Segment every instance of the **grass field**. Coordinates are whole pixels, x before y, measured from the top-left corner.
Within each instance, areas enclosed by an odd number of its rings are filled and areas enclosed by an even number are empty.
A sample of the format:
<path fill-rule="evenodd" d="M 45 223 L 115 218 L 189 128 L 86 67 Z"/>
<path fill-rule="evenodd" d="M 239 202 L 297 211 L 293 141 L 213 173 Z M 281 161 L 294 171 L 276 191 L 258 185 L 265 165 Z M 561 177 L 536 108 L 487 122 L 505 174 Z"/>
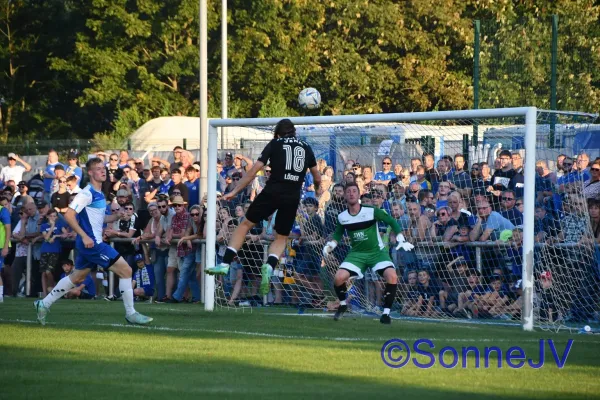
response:
<path fill-rule="evenodd" d="M 513 327 L 394 321 L 390 328 L 371 318 L 350 316 L 336 323 L 330 318 L 321 318 L 322 312 L 297 316 L 292 309 L 256 309 L 252 312 L 219 311 L 206 314 L 199 305 L 137 304 L 137 310 L 155 318 L 152 328 L 125 326 L 122 303 L 118 302 L 61 300 L 53 306 L 46 326 L 36 325 L 32 300 L 8 298 L 0 308 L 0 399 L 68 399 L 72 398 L 107 399 L 235 398 L 254 399 L 374 398 L 413 399 L 563 399 L 600 398 L 600 336 L 539 332 L 527 333 Z M 538 359 L 539 338 L 553 339 L 560 356 L 568 339 L 575 339 L 566 364 L 563 369 L 556 368 L 550 351 L 546 349 L 546 366 L 537 370 L 527 367 L 517 370 L 503 368 L 474 369 L 474 359 L 468 359 L 468 368 L 445 369 L 438 365 L 428 369 L 419 369 L 411 364 L 399 369 L 386 368 L 381 359 L 381 346 L 390 338 L 401 338 L 411 343 L 420 338 L 431 338 L 437 347 L 474 345 L 480 347 L 495 345 L 506 351 L 510 346 L 522 346 L 531 358 Z"/>

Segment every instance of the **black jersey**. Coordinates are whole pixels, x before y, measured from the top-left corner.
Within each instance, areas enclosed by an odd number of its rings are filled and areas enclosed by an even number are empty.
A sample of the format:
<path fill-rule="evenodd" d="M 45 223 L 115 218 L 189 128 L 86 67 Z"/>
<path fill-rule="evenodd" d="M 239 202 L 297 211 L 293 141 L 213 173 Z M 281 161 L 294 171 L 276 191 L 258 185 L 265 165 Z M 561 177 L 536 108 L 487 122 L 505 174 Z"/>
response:
<path fill-rule="evenodd" d="M 313 151 L 307 143 L 295 137 L 281 137 L 283 138 L 274 139 L 265 147 L 258 160 L 264 164 L 270 164 L 271 168 L 271 174 L 266 184 L 265 188 L 274 188 L 286 191 L 300 191 L 303 185 L 307 169 L 316 166 L 316 160 Z"/>

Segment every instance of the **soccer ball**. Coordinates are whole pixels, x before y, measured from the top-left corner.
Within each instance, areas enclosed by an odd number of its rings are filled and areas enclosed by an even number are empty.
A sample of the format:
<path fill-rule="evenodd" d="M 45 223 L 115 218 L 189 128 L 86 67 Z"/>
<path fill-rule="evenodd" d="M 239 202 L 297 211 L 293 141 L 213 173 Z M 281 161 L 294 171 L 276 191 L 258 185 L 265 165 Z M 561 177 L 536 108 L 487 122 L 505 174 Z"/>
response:
<path fill-rule="evenodd" d="M 319 107 L 321 102 L 321 96 L 318 90 L 314 88 L 305 88 L 299 93 L 298 100 L 300 106 L 305 109 L 314 109 Z"/>

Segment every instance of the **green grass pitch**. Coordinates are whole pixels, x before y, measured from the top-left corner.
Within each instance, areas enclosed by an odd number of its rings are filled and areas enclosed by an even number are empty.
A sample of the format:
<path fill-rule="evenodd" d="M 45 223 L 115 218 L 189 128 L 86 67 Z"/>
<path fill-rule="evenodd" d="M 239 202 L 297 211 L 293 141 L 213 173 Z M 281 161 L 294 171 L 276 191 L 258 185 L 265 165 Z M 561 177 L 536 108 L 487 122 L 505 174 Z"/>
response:
<path fill-rule="evenodd" d="M 135 304 L 138 311 L 156 318 L 151 327 L 126 326 L 121 302 L 59 300 L 53 307 L 45 327 L 36 324 L 32 300 L 7 298 L 0 308 L 0 398 L 9 399 L 167 399 L 201 398 L 274 399 L 462 399 L 563 399 L 600 398 L 600 336 L 541 332 L 524 332 L 518 327 L 447 323 L 396 321 L 385 327 L 373 318 L 348 316 L 337 323 L 319 311 L 298 317 L 293 309 L 255 309 L 251 312 L 229 311 L 204 312 L 201 306 L 184 304 Z M 566 365 L 561 370 L 554 365 L 551 352 L 546 349 L 546 365 L 538 371 L 527 367 L 517 370 L 503 368 L 474 369 L 474 358 L 467 359 L 469 368 L 445 369 L 438 365 L 430 369 L 419 369 L 411 364 L 399 369 L 390 369 L 383 364 L 380 353 L 383 343 L 390 338 L 401 338 L 410 343 L 419 338 L 431 338 L 437 347 L 474 345 L 481 347 L 495 345 L 505 350 L 512 346 L 521 346 L 537 360 L 539 338 L 553 339 L 561 353 L 569 337 L 575 340 Z"/>

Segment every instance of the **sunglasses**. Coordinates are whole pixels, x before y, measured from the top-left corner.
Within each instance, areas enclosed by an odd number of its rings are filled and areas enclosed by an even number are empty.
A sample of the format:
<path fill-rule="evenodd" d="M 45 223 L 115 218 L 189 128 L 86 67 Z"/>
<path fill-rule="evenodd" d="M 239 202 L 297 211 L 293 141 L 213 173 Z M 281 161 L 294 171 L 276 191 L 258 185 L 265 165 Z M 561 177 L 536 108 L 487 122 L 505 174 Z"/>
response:
<path fill-rule="evenodd" d="M 174 207 L 177 208 L 181 208 L 185 206 L 181 204 L 180 204 L 175 204 Z"/>
<path fill-rule="evenodd" d="M 382 165 L 391 165 L 391 163 L 389 162 L 383 162 Z"/>
<path fill-rule="evenodd" d="M 563 163 L 563 166 L 571 166 L 574 164 L 572 163 Z"/>
<path fill-rule="evenodd" d="M 59 183 L 66 183 L 66 180 L 59 180 Z"/>
<path fill-rule="evenodd" d="M 161 206 L 157 206 L 161 209 L 165 209 L 169 207 L 167 205 L 163 205 Z"/>
<path fill-rule="evenodd" d="M 447 216 L 447 213 L 440 213 L 439 212 L 438 217 Z"/>
<path fill-rule="evenodd" d="M 112 212 L 117 212 L 121 209 L 119 208 L 115 208 L 117 209 L 111 209 Z"/>
<path fill-rule="evenodd" d="M 200 215 L 199 213 L 191 213 L 189 214 L 193 217 L 196 217 Z"/>
<path fill-rule="evenodd" d="M 233 181 L 238 181 L 241 179 L 239 178 L 232 178 Z"/>
<path fill-rule="evenodd" d="M 271 170 L 265 170 L 265 173 L 271 173 Z"/>
<path fill-rule="evenodd" d="M 501 197 L 501 200 L 506 201 L 511 201 L 515 200 L 514 198 L 506 197 Z"/>
<path fill-rule="evenodd" d="M 110 161 L 118 161 L 118 159 L 116 158 L 110 158 Z"/>
<path fill-rule="evenodd" d="M 472 168 L 472 171 L 479 171 L 479 168 Z"/>
<path fill-rule="evenodd" d="M 600 171 L 600 168 L 592 168 L 589 170 L 596 172 Z"/>
<path fill-rule="evenodd" d="M 524 204 L 521 202 L 515 204 L 518 208 L 518 206 L 522 206 Z"/>

